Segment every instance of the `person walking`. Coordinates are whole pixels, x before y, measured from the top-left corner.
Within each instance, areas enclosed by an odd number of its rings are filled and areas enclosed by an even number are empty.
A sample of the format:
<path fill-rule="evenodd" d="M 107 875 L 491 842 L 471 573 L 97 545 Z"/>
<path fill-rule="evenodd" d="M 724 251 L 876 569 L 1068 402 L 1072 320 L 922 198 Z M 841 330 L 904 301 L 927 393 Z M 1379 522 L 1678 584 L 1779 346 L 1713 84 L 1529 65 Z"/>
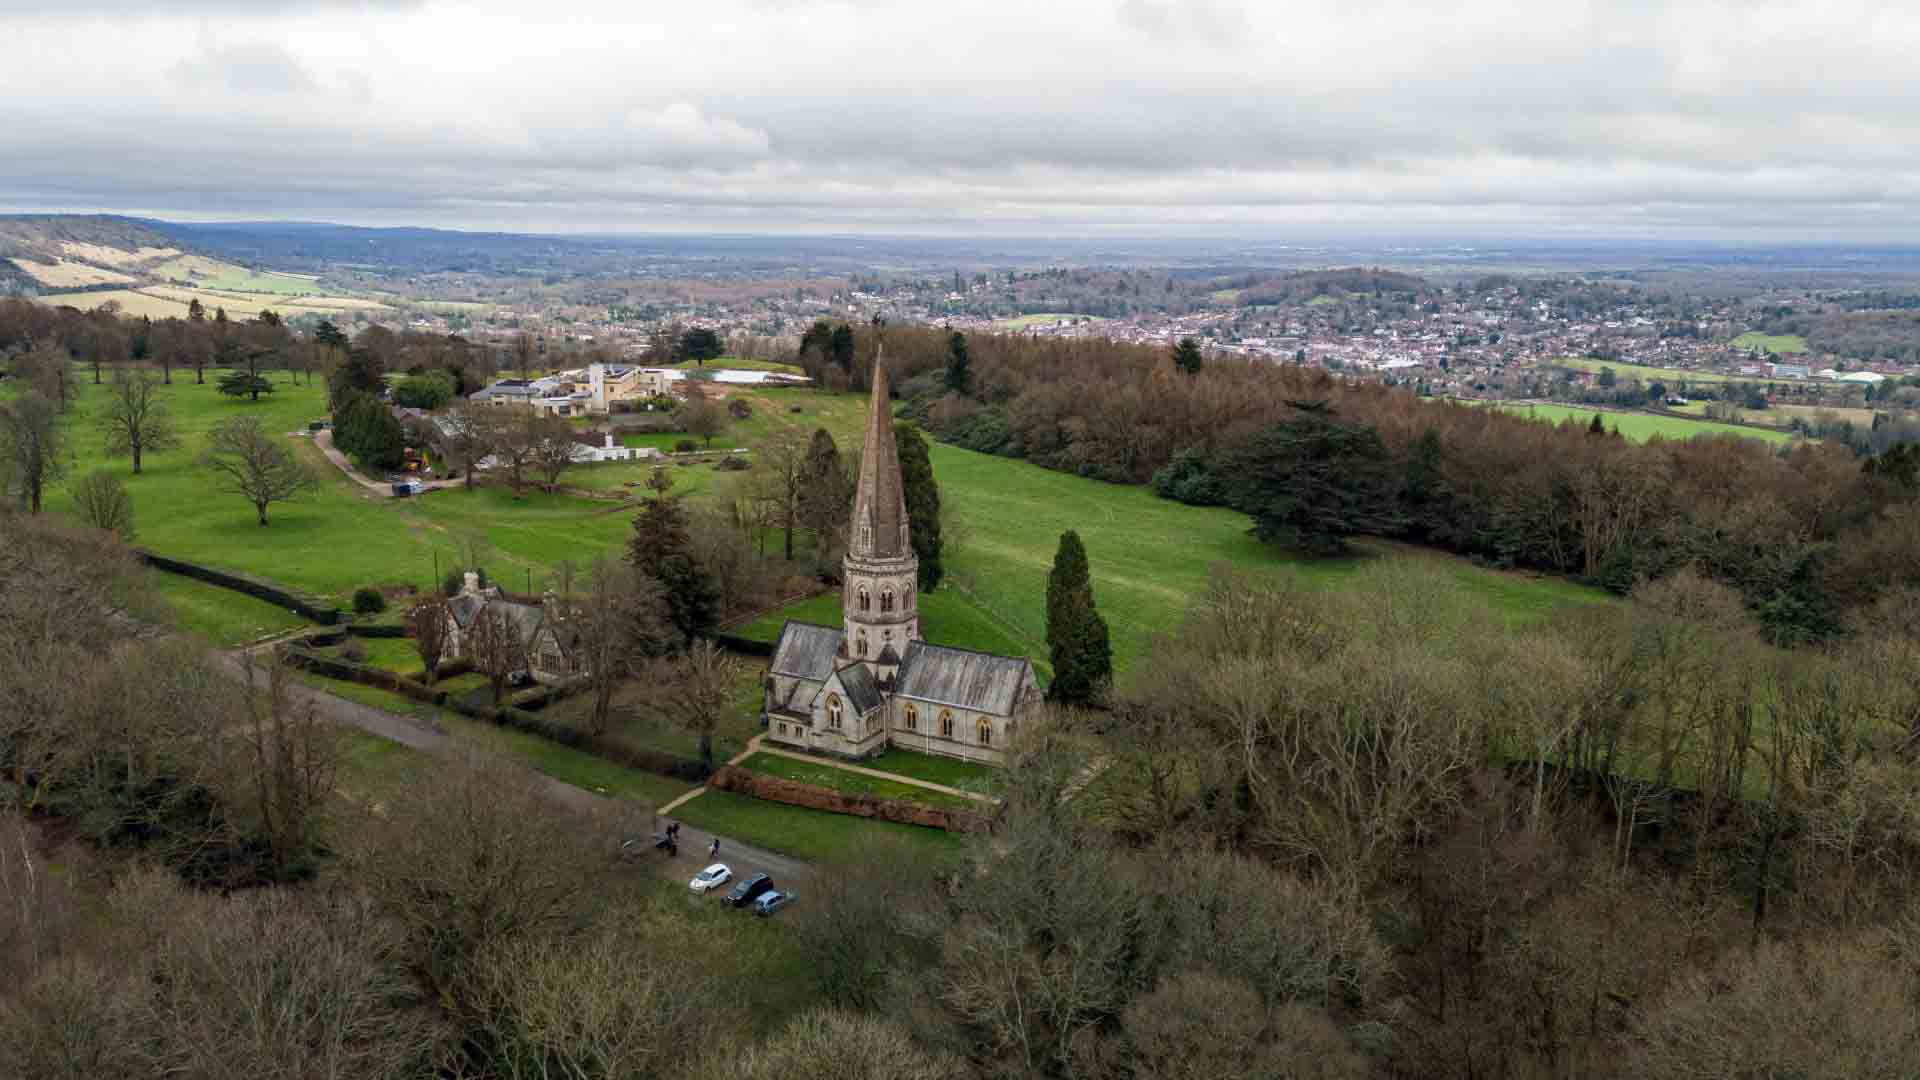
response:
<path fill-rule="evenodd" d="M 712 839 L 709 852 L 710 858 L 717 858 L 720 847 L 720 840 L 717 836 Z"/>

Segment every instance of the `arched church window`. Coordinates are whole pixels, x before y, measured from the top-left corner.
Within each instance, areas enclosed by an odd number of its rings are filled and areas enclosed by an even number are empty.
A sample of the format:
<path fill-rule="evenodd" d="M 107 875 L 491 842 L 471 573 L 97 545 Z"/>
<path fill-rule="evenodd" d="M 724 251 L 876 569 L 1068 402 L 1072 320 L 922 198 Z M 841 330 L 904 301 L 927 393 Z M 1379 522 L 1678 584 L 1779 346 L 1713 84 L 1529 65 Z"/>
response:
<path fill-rule="evenodd" d="M 880 609 L 883 612 L 891 612 L 894 608 L 894 593 L 890 586 L 883 589 L 881 594 Z"/>
<path fill-rule="evenodd" d="M 835 695 L 829 695 L 827 703 L 828 726 L 834 729 L 842 728 L 843 708 L 841 700 Z"/>
<path fill-rule="evenodd" d="M 982 746 L 990 746 L 992 739 L 992 728 L 991 723 L 986 717 L 981 717 L 977 723 L 977 741 Z"/>
<path fill-rule="evenodd" d="M 905 729 L 909 731 L 917 731 L 917 708 L 910 702 L 903 705 L 903 721 Z"/>
<path fill-rule="evenodd" d="M 864 631 L 857 636 L 856 641 L 857 655 L 862 659 L 866 658 L 868 651 L 868 638 Z"/>
<path fill-rule="evenodd" d="M 941 737 L 951 739 L 953 735 L 954 720 L 951 710 L 942 709 L 938 718 Z"/>
<path fill-rule="evenodd" d="M 865 612 L 870 610 L 870 596 L 866 586 L 861 586 L 858 591 L 858 606 L 860 611 Z"/>
<path fill-rule="evenodd" d="M 912 611 L 913 591 L 912 585 L 903 587 L 901 605 L 903 611 Z"/>

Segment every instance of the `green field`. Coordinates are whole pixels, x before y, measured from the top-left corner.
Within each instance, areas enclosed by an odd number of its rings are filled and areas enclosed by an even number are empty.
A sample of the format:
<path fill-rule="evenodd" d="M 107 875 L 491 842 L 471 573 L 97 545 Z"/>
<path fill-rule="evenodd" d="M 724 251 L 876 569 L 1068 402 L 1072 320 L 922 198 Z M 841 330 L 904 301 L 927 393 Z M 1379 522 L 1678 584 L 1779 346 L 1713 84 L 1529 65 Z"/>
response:
<path fill-rule="evenodd" d="M 151 272 L 159 278 L 186 283 L 198 288 L 254 293 L 270 293 L 290 296 L 315 294 L 320 291 L 317 278 L 298 275 L 256 271 L 235 264 L 193 255 L 183 255 L 155 266 Z"/>
<path fill-rule="evenodd" d="M 1799 335 L 1772 335 L 1750 330 L 1734 338 L 1730 344 L 1735 348 L 1746 349 L 1756 349 L 1773 354 L 1789 353 L 1802 354 L 1808 352 L 1808 344 L 1805 338 Z"/>
<path fill-rule="evenodd" d="M 1563 358 L 1550 361 L 1551 365 L 1598 373 L 1604 368 L 1610 368 L 1620 379 L 1637 379 L 1644 383 L 1662 382 L 1672 389 L 1683 383 L 1716 383 L 1732 381 L 1760 381 L 1761 377 L 1752 378 L 1692 370 L 1657 367 L 1580 358 Z"/>
<path fill-rule="evenodd" d="M 843 862 L 857 853 L 862 837 L 888 833 L 939 852 L 956 852 L 966 842 L 962 835 L 926 827 L 874 820 L 758 800 L 732 792 L 710 790 L 675 809 L 672 817 L 700 829 L 817 863 Z"/>
<path fill-rule="evenodd" d="M 695 370 L 759 370 L 770 371 L 793 375 L 806 374 L 796 365 L 772 361 L 723 356 L 701 365 L 691 360 L 682 361 L 667 366 L 680 369 Z"/>
<path fill-rule="evenodd" d="M 908 784 L 885 780 L 852 772 L 825 762 L 812 762 L 763 752 L 754 754 L 740 764 L 744 769 L 830 789 L 846 794 L 907 801 L 935 808 L 975 811 L 986 809 L 979 801 L 951 795 Z"/>
<path fill-rule="evenodd" d="M 177 626 L 219 647 L 234 647 L 270 635 L 308 625 L 304 619 L 293 612 L 244 594 L 178 575 L 155 570 L 148 573 L 151 589 L 163 599 L 172 612 Z"/>
<path fill-rule="evenodd" d="M 1732 424 L 1643 413 L 1598 412 L 1573 406 L 1551 405 L 1502 405 L 1505 411 L 1556 424 L 1571 420 L 1584 426 L 1597 414 L 1609 431 L 1616 431 L 1630 439 L 1643 442 L 1657 435 L 1669 439 L 1688 439 L 1703 435 L 1733 435 L 1776 443 L 1791 441 L 1791 434 L 1784 431 L 1746 427 Z"/>
<path fill-rule="evenodd" d="M 997 328 L 1017 330 L 1024 329 L 1039 325 L 1049 325 L 1065 319 L 1072 319 L 1082 317 L 1069 313 L 1036 313 L 996 321 Z"/>
<path fill-rule="evenodd" d="M 229 415 L 256 414 L 270 430 L 291 432 L 324 413 L 324 388 L 278 381 L 279 391 L 259 404 L 235 402 L 178 374 L 167 396 L 187 442 L 182 449 L 148 456 L 144 475 L 133 477 L 125 460 L 106 461 L 88 415 L 89 386 L 71 416 L 77 476 L 103 465 L 125 478 L 134 497 L 140 543 L 156 551 L 260 577 L 342 602 L 361 584 L 433 586 L 458 560 L 457 553 L 476 540 L 496 581 L 537 592 L 564 559 L 581 565 L 627 541 L 631 516 L 603 500 L 533 492 L 518 500 L 503 486 L 442 490 L 404 501 L 378 497 L 340 476 L 303 437 L 290 440 L 321 478 L 318 494 L 274 507 L 271 526 L 260 528 L 244 500 L 214 490 L 211 476 L 193 462 L 210 426 Z M 1245 516 L 1226 509 L 1192 507 L 1157 498 L 1144 488 L 1100 483 L 1020 462 L 935 444 L 932 460 L 953 518 L 946 585 L 921 599 L 930 640 L 999 652 L 1025 652 L 1043 661 L 1045 580 L 1061 530 L 1079 529 L 1091 559 L 1097 603 L 1112 627 L 1116 664 L 1124 679 L 1156 632 L 1171 629 L 1219 563 L 1336 587 L 1367 560 L 1300 560 L 1253 540 Z M 782 429 L 801 434 L 826 426 L 849 455 L 856 453 L 864 399 L 809 389 L 746 391 L 755 413 L 729 433 L 750 446 Z M 1436 571 L 1458 580 L 1471 600 L 1512 616 L 1529 617 L 1557 602 L 1594 595 L 1565 583 L 1482 570 L 1460 559 L 1428 554 Z M 700 465 L 674 469 L 676 489 L 698 500 L 728 496 L 753 477 Z M 221 638 L 229 621 L 233 639 L 263 622 L 248 611 L 211 606 L 196 616 L 204 633 Z M 815 599 L 790 613 L 816 621 L 835 622 L 832 601 Z M 750 623 L 748 634 L 770 640 L 785 612 Z M 48 502 L 58 512 L 70 506 L 65 489 L 57 489 Z M 1395 549 L 1388 545 L 1363 545 L 1371 555 Z M 1712 426 L 1665 419 L 1693 430 Z"/>

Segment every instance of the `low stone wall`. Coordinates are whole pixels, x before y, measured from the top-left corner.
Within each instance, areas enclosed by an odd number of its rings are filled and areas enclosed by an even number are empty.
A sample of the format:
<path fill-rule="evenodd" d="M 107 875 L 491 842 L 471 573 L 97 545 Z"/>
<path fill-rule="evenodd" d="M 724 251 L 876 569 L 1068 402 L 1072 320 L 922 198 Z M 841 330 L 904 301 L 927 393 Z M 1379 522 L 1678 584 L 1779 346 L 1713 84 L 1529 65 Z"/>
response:
<path fill-rule="evenodd" d="M 984 832 L 991 826 L 991 817 L 982 813 L 934 808 L 906 801 L 848 794 L 824 787 L 731 766 L 721 766 L 709 781 L 710 786 L 765 800 L 825 811 L 959 832 Z"/>
<path fill-rule="evenodd" d="M 136 547 L 132 553 L 149 565 L 160 570 L 196 579 L 209 584 L 239 592 L 292 611 L 313 622 L 323 625 L 333 625 L 340 619 L 340 612 L 278 587 L 235 574 L 164 556 Z"/>

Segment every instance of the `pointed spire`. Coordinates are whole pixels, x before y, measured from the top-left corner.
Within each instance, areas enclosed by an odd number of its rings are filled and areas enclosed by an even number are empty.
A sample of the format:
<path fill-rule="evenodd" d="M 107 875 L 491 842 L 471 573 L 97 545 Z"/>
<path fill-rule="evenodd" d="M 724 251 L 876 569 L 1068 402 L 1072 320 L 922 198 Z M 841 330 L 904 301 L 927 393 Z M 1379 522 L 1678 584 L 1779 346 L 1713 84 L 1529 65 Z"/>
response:
<path fill-rule="evenodd" d="M 911 553 L 902 479 L 889 402 L 889 387 L 881 351 L 876 349 L 870 409 L 851 524 L 849 555 L 863 559 L 888 559 L 905 557 Z"/>

